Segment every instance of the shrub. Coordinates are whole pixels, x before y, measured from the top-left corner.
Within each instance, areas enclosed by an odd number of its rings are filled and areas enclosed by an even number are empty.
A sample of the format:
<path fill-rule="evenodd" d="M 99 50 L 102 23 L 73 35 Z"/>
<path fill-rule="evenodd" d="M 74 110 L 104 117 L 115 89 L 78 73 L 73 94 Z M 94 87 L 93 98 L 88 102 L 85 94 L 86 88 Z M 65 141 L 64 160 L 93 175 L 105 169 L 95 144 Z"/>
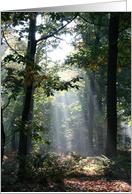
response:
<path fill-rule="evenodd" d="M 122 178 L 127 178 L 127 173 L 131 171 L 131 157 L 129 156 L 119 156 L 116 158 L 114 158 L 114 157 L 110 159 L 102 155 L 103 156 L 97 157 L 98 163 L 100 163 L 101 170 L 102 168 L 104 172 L 104 175 L 108 177 L 109 178 L 120 179 L 120 178 L 124 179 Z"/>

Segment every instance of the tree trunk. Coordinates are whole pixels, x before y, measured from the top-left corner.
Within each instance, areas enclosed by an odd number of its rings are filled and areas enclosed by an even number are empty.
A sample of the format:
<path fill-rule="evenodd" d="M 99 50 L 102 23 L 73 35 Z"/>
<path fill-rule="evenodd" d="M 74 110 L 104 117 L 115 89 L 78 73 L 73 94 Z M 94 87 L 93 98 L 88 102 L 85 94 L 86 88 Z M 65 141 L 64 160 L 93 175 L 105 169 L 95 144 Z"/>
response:
<path fill-rule="evenodd" d="M 89 151 L 90 155 L 93 155 L 93 124 L 94 108 L 94 85 L 95 71 L 92 71 L 94 72 L 90 74 L 90 93 L 89 108 L 89 133 L 88 142 L 89 146 L 88 147 L 88 153 Z M 100 37 L 100 32 L 101 26 L 99 26 L 101 25 L 97 26 L 97 31 L 95 31 L 96 38 L 95 43 L 95 45 L 99 45 Z M 98 23 L 101 24 L 102 22 L 102 17 L 101 15 L 98 19 Z"/>
<path fill-rule="evenodd" d="M 106 151 L 106 156 L 109 157 L 117 157 L 117 119 L 116 100 L 117 102 L 116 95 L 116 80 L 117 62 L 117 58 L 118 52 L 117 47 L 118 35 L 119 21 L 119 17 L 118 13 L 111 13 L 110 19 L 109 36 L 109 48 L 108 67 L 108 71 L 107 90 L 107 132 Z"/>
<path fill-rule="evenodd" d="M 25 124 L 29 122 L 28 117 L 30 113 L 31 100 L 32 94 L 32 84 L 29 86 L 27 86 L 27 90 L 26 95 L 25 103 L 22 116 L 22 123 L 23 129 L 21 130 L 24 130 L 20 132 L 19 147 L 19 176 L 22 173 L 24 173 L 26 158 L 25 156 L 28 154 L 28 149 L 27 145 L 28 141 L 28 133 L 29 129 L 27 127 L 27 130 Z"/>
<path fill-rule="evenodd" d="M 104 147 L 104 136 L 102 122 L 100 122 L 99 121 L 97 134 L 98 138 L 98 153 L 101 153 L 103 151 Z M 99 120 L 102 120 L 103 115 L 102 114 L 102 91 L 101 87 L 102 87 L 100 83 L 100 90 L 98 94 L 98 105 L 97 103 L 98 109 L 98 116 Z M 103 76 L 103 72 L 104 71 L 100 70 L 100 75 L 101 79 Z"/>
<path fill-rule="evenodd" d="M 14 134 L 11 140 L 11 145 L 13 153 L 15 151 L 17 151 L 17 133 L 14 133 Z"/>
<path fill-rule="evenodd" d="M 84 118 L 87 130 L 85 131 L 84 132 L 85 139 L 84 144 L 84 152 L 87 157 L 88 148 L 89 144 L 88 143 L 88 122 L 89 118 L 88 117 L 89 113 L 88 110 L 89 112 L 88 101 L 88 94 L 89 88 L 88 77 L 88 73 L 89 73 L 87 69 L 86 74 L 84 74 L 85 85 L 84 96 L 85 102 L 84 100 L 85 104 L 82 106 L 84 106 L 83 111 L 84 109 Z"/>
<path fill-rule="evenodd" d="M 32 121 L 33 119 L 33 110 L 34 102 L 33 98 L 34 88 L 33 88 L 31 96 L 31 100 L 30 109 L 28 117 L 28 121 Z M 27 152 L 28 154 L 31 148 L 31 141 L 30 137 L 32 134 L 32 124 L 30 124 L 30 130 L 28 130 L 27 137 Z"/>
<path fill-rule="evenodd" d="M 22 120 L 22 124 L 24 132 L 22 131 L 20 132 L 19 147 L 19 173 L 18 173 L 21 178 L 24 178 L 25 172 L 26 155 L 28 154 L 29 132 L 30 134 L 31 127 L 30 129 L 30 124 L 28 124 L 28 120 L 29 121 L 33 118 L 31 118 L 33 107 L 33 102 L 32 104 L 33 96 L 33 82 L 31 82 L 31 84 L 26 86 L 26 93 L 25 102 L 23 108 Z M 36 49 L 36 42 L 35 38 L 36 26 L 36 15 L 35 13 L 35 17 L 31 17 L 30 19 L 29 32 L 28 44 L 27 55 L 27 62 L 26 67 L 27 71 L 30 69 L 29 66 L 33 67 L 31 66 L 34 64 L 34 60 Z M 25 128 L 26 123 L 27 125 L 27 129 Z"/>
<path fill-rule="evenodd" d="M 10 125 L 12 129 L 14 128 L 14 124 L 15 120 L 14 120 L 16 116 L 17 114 L 17 116 L 21 116 L 22 115 L 22 111 L 19 110 L 21 110 L 21 106 L 16 106 L 13 111 L 13 114 L 12 119 Z M 18 142 L 17 141 L 18 135 L 19 134 L 14 132 L 14 133 L 12 137 L 11 142 L 12 151 L 17 151 L 18 149 Z M 19 97 L 17 97 L 17 101 L 23 102 L 22 101 L 23 97 L 21 96 Z"/>
<path fill-rule="evenodd" d="M 89 128 L 88 143 L 88 149 L 89 155 L 93 155 L 93 123 L 94 107 L 94 72 L 90 74 L 90 89 L 89 94 L 90 92 L 89 107 Z"/>
<path fill-rule="evenodd" d="M 103 146 L 104 148 L 103 144 L 104 146 L 103 137 L 103 127 L 101 123 L 98 124 L 98 129 L 97 133 L 98 137 L 98 153 L 102 153 L 100 152 L 103 151 Z M 102 119 L 102 93 L 100 90 L 99 95 L 100 93 L 100 98 L 98 102 L 98 113 L 99 119 Z"/>
<path fill-rule="evenodd" d="M 3 111 L 1 107 L 1 167 L 2 165 L 4 152 L 5 140 L 5 135 L 3 123 Z"/>

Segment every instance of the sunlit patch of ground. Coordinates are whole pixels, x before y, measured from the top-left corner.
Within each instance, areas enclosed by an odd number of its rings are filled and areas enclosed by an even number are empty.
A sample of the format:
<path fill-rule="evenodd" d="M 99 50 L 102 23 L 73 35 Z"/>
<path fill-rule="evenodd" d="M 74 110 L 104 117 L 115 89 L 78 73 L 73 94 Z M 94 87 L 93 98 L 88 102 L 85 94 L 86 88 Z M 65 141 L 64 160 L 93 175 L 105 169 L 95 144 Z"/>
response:
<path fill-rule="evenodd" d="M 39 181 L 31 182 L 26 181 L 15 183 L 15 187 L 13 188 L 12 186 L 11 190 L 13 193 L 13 191 L 30 192 L 69 192 L 131 192 L 131 185 L 127 184 L 127 183 L 120 180 L 116 180 L 112 182 L 104 181 L 90 181 L 86 180 L 70 179 L 65 179 L 63 184 L 61 183 L 57 183 L 51 182 L 49 181 L 47 185 L 43 184 L 42 182 L 40 183 Z"/>
<path fill-rule="evenodd" d="M 131 192 L 131 188 L 130 181 L 131 177 L 131 173 L 129 170 L 129 178 L 127 173 L 127 179 L 121 179 L 120 173 L 118 177 L 114 179 L 109 174 L 105 175 L 105 170 L 101 161 L 96 157 L 90 157 L 79 159 L 77 155 L 73 156 L 69 155 L 65 156 L 63 154 L 60 158 L 60 164 L 58 160 L 52 167 L 53 169 L 52 171 L 47 171 L 48 166 L 43 167 L 43 173 L 39 172 L 39 167 L 37 172 L 37 176 L 33 175 L 31 179 L 21 181 L 17 181 L 13 178 L 16 169 L 12 166 L 13 162 L 9 161 L 8 162 L 9 158 L 4 158 L 5 162 L 5 166 L 9 166 L 8 167 L 7 171 L 2 170 L 3 181 L 4 185 L 3 188 L 3 192 L 59 192 Z M 108 159 L 104 157 L 102 161 L 107 163 Z M 127 163 L 123 163 L 127 168 Z M 54 175 L 52 172 L 54 170 Z M 9 179 L 9 182 L 6 180 Z"/>
<path fill-rule="evenodd" d="M 95 174 L 96 171 L 99 170 L 99 165 L 95 163 L 95 160 L 93 159 L 89 162 L 87 162 L 87 163 L 83 168 L 84 171 L 89 171 L 89 174 L 91 171 L 91 174 Z"/>
<path fill-rule="evenodd" d="M 88 192 L 130 192 L 131 190 L 131 185 L 128 184 L 122 181 L 107 182 L 105 181 L 87 181 L 79 180 L 75 179 L 77 180 L 65 180 L 65 184 L 69 183 L 70 187 L 78 188 L 81 192 L 81 190 Z"/>

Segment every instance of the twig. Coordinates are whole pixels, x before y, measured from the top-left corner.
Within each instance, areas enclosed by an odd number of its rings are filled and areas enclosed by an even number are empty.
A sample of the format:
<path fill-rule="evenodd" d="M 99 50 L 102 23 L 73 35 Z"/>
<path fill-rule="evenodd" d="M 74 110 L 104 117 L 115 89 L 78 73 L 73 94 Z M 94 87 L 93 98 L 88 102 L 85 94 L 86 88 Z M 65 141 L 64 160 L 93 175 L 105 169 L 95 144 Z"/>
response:
<path fill-rule="evenodd" d="M 90 22 L 85 18 L 79 14 L 79 17 L 86 21 L 87 23 L 96 25 L 101 26 L 106 26 L 108 25 L 96 24 L 94 22 Z"/>
<path fill-rule="evenodd" d="M 45 40 L 49 38 L 54 36 L 55 35 L 61 30 L 64 28 L 74 20 L 78 15 L 78 13 L 69 21 L 71 22 L 69 22 L 63 26 L 61 27 L 53 33 L 49 35 L 43 37 L 37 40 L 36 39 L 36 43 L 42 40 Z"/>
<path fill-rule="evenodd" d="M 16 54 L 20 56 L 18 52 L 14 49 L 13 49 L 9 43 L 8 42 L 4 34 L 4 31 L 2 27 L 1 26 L 2 30 L 2 34 L 4 38 L 6 43 L 12 51 L 16 53 Z"/>
<path fill-rule="evenodd" d="M 52 37 L 56 37 L 54 38 L 64 41 L 66 40 L 58 37 L 57 38 L 55 35 Z"/>
<path fill-rule="evenodd" d="M 13 93 L 8 99 L 8 103 L 6 104 L 4 108 L 1 109 L 3 110 L 9 105 L 10 101 L 13 96 Z"/>

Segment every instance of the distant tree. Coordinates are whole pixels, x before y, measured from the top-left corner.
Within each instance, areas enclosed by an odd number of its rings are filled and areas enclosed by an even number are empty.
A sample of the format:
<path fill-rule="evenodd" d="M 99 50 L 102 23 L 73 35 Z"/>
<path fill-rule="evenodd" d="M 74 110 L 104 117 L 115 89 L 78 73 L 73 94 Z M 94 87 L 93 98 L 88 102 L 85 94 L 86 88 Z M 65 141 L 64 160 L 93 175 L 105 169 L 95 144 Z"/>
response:
<path fill-rule="evenodd" d="M 117 113 L 117 109 L 115 105 L 116 101 L 118 101 L 119 115 L 126 115 L 123 113 L 128 113 L 130 116 L 129 108 L 125 107 L 128 102 L 130 98 L 128 97 L 126 101 L 123 100 L 127 98 L 127 92 L 124 93 L 126 87 L 129 95 L 130 83 L 130 78 L 129 82 L 125 76 L 126 83 L 120 83 L 121 79 L 119 75 L 115 82 L 115 76 L 118 69 L 118 73 L 125 72 L 126 67 L 127 69 L 126 73 L 128 75 L 130 63 L 130 41 L 131 43 L 130 34 L 130 13 L 113 13 L 113 17 L 117 14 L 120 18 L 120 22 L 116 23 L 119 27 L 118 33 L 118 37 L 115 38 L 116 34 L 117 25 L 115 30 L 110 23 L 111 13 L 80 13 L 78 18 L 78 22 L 75 28 L 75 37 L 76 43 L 74 40 L 73 44 L 75 47 L 75 51 L 69 56 L 65 62 L 65 64 L 75 65 L 81 68 L 87 69 L 91 71 L 95 71 L 95 78 L 99 82 L 100 90 L 98 93 L 94 93 L 99 97 L 95 99 L 98 101 L 98 109 L 101 111 L 103 104 L 104 106 L 107 100 L 107 118 L 109 118 L 108 126 L 113 125 L 113 133 L 111 129 L 112 138 L 109 133 L 106 140 L 111 142 L 111 146 L 116 144 L 116 128 Z M 98 136 L 98 142 L 101 142 L 101 137 L 103 141 L 105 139 L 98 135 Z M 98 133 L 99 135 L 99 130 L 102 131 L 102 128 L 98 127 Z M 114 67 L 110 67 L 110 63 L 112 63 Z M 116 88 L 118 88 L 118 92 L 116 96 Z M 118 56 L 117 54 L 116 47 L 118 47 Z M 106 116 L 106 109 L 105 107 L 104 112 Z M 126 111 L 119 111 L 123 108 Z M 108 86 L 106 82 L 108 76 L 108 84 Z M 110 114 L 111 107 L 113 110 Z M 109 31 L 113 28 L 113 32 Z M 127 86 L 123 87 L 127 82 Z M 114 57 L 111 57 L 113 53 Z M 112 89 L 112 92 L 108 91 Z M 98 146 L 102 146 L 102 142 L 101 144 Z M 117 61 L 113 63 L 112 61 L 115 61 Z M 109 78 L 111 74 L 111 79 Z M 111 120 L 113 117 L 113 122 Z M 107 74 L 107 69 L 108 71 L 108 75 Z M 103 84 L 100 82 L 104 82 Z M 103 132 L 100 134 L 104 134 Z"/>
<path fill-rule="evenodd" d="M 2 165 L 4 152 L 5 140 L 5 135 L 3 121 L 3 111 L 1 107 L 1 167 Z"/>
<path fill-rule="evenodd" d="M 5 105 L 4 103 L 3 109 L 1 106 L 1 165 L 2 165 L 4 153 L 4 149 L 6 141 L 5 130 L 4 131 L 3 117 L 3 112 L 8 106 L 12 97 L 14 96 L 12 94 L 8 99 L 8 101 Z"/>
<path fill-rule="evenodd" d="M 45 24 L 37 26 L 36 19 L 39 14 L 37 13 L 29 13 L 16 12 L 12 13 L 2 13 L 2 34 L 4 39 L 6 43 L 12 51 L 14 53 L 8 55 L 3 59 L 4 63 L 11 61 L 21 64 L 26 68 L 22 71 L 18 71 L 18 78 L 23 77 L 22 79 L 26 85 L 24 85 L 25 91 L 25 101 L 23 107 L 22 120 L 20 129 L 19 152 L 19 174 L 22 179 L 24 175 L 25 163 L 26 162 L 25 157 L 28 153 L 28 140 L 29 138 L 31 121 L 32 121 L 31 115 L 33 111 L 32 100 L 35 87 L 40 87 L 42 82 L 46 82 L 41 85 L 43 85 L 43 89 L 48 96 L 53 95 L 52 89 L 57 90 L 61 90 L 66 89 L 66 90 L 74 84 L 73 88 L 76 87 L 74 83 L 80 79 L 78 77 L 67 82 L 59 80 L 59 76 L 54 78 L 46 76 L 44 70 L 42 75 L 40 75 L 41 68 L 35 60 L 35 56 L 37 47 L 40 43 L 43 43 L 43 40 L 46 40 L 50 38 L 59 39 L 57 36 L 64 32 L 64 28 L 76 18 L 78 14 L 76 13 L 50 13 L 44 14 L 46 13 L 41 13 L 45 20 Z M 6 27 L 8 22 L 8 26 L 14 27 L 14 28 L 19 35 L 18 38 L 19 42 L 23 37 L 27 38 L 28 33 L 28 38 L 27 53 L 22 54 L 9 44 L 4 34 L 10 34 Z M 21 81 L 16 78 L 12 76 L 13 69 L 11 67 L 8 72 L 8 76 L 16 80 L 19 85 Z M 41 34 L 40 38 L 36 40 L 35 36 L 37 31 L 40 35 Z M 19 30 L 15 29 L 16 26 L 22 26 L 25 28 Z M 38 138 L 38 134 L 35 133 L 33 137 Z M 67 23 L 64 25 L 64 21 Z"/>

